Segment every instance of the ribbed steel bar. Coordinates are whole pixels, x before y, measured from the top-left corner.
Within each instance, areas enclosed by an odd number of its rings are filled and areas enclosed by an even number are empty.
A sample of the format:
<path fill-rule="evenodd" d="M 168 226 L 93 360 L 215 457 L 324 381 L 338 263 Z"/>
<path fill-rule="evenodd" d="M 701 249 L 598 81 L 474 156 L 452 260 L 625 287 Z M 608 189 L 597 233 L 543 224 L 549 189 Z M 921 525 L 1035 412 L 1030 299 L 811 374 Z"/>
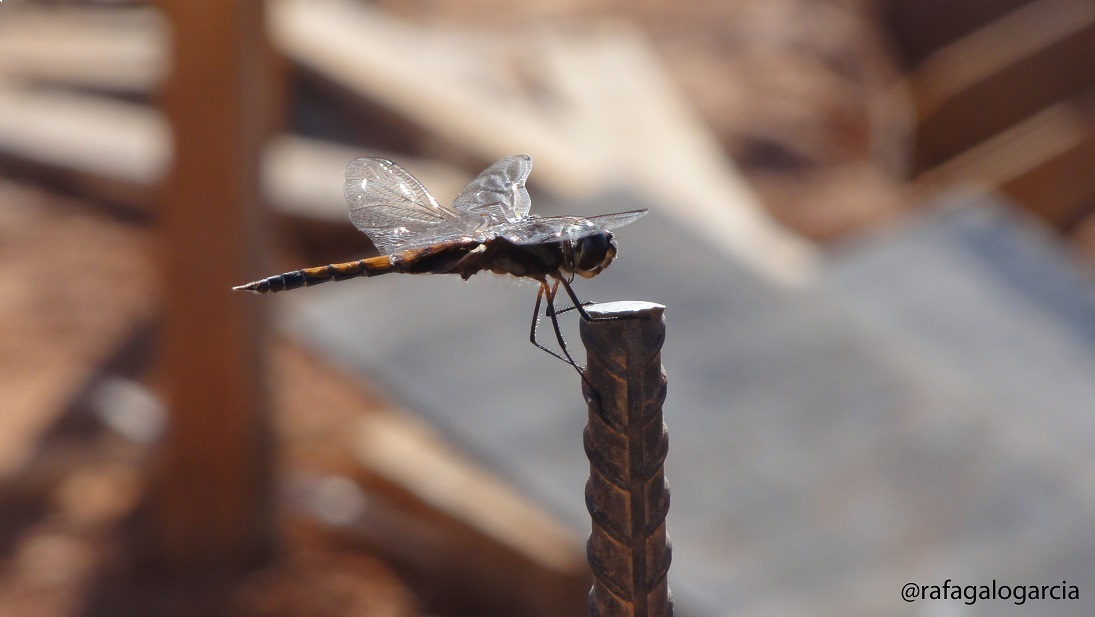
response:
<path fill-rule="evenodd" d="M 668 435 L 661 411 L 667 388 L 660 353 L 665 334 L 664 306 L 645 302 L 617 302 L 586 307 L 593 320 L 580 322 L 581 336 L 587 350 L 587 364 L 583 388 L 590 413 L 583 438 L 591 470 L 586 487 L 586 504 L 592 520 L 592 531 L 587 544 L 587 555 L 594 579 L 588 603 L 590 617 L 669 617 L 674 613 L 667 578 L 672 552 L 665 524 L 669 506 L 669 491 L 664 474 L 664 463 L 668 448 Z"/>

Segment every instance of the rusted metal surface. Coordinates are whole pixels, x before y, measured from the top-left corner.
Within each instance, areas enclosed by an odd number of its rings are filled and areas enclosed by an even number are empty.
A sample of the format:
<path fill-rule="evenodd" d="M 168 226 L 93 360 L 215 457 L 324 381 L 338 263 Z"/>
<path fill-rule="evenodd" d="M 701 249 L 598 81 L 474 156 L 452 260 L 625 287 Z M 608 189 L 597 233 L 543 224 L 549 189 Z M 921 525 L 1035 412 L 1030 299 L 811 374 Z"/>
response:
<path fill-rule="evenodd" d="M 583 388 L 590 411 L 584 439 L 591 472 L 586 487 L 586 504 L 592 519 L 592 531 L 587 544 L 587 555 L 595 579 L 588 601 L 590 617 L 668 617 L 674 613 L 667 580 L 671 551 L 666 525 L 670 494 L 664 475 L 664 462 L 668 449 L 668 433 L 661 413 L 666 391 L 666 380 L 659 355 L 665 335 L 664 306 L 645 302 L 615 302 L 586 308 L 593 321 L 581 321 L 580 333 L 587 350 L 587 364 Z"/>

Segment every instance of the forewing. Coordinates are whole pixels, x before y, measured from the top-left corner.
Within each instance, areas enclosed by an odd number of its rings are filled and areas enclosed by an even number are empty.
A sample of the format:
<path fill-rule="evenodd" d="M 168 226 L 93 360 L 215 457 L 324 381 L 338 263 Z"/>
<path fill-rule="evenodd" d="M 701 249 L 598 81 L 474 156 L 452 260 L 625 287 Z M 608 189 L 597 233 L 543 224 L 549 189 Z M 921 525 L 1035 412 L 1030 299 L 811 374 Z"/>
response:
<path fill-rule="evenodd" d="M 502 225 L 495 229 L 496 235 L 503 237 L 515 244 L 529 245 L 545 242 L 557 242 L 565 239 L 574 240 L 589 236 L 601 231 L 611 230 L 633 222 L 646 214 L 649 210 L 644 209 L 632 211 L 588 217 L 567 216 L 545 217 L 530 216 L 516 223 Z"/>
<path fill-rule="evenodd" d="M 568 216 L 554 217 L 545 217 L 529 216 L 517 222 L 504 224 L 492 229 L 498 237 L 502 237 L 515 244 L 528 245 L 559 241 L 569 228 L 580 222 L 581 218 Z"/>
<path fill-rule="evenodd" d="M 616 213 L 592 216 L 587 219 L 596 226 L 602 229 L 609 230 L 615 229 L 621 227 L 637 220 L 648 213 L 648 209 L 636 210 Z"/>
<path fill-rule="evenodd" d="M 440 205 L 418 180 L 397 164 L 389 160 L 365 157 L 352 161 L 347 168 L 344 194 L 350 209 L 350 218 L 355 227 L 367 234 L 382 254 L 391 254 L 407 248 L 424 245 L 448 236 L 453 220 L 463 217 L 460 213 Z"/>
<path fill-rule="evenodd" d="M 500 160 L 490 166 L 462 190 L 453 203 L 454 208 L 466 213 L 477 214 L 486 214 L 495 225 L 505 222 L 513 223 L 524 219 L 528 214 L 531 202 L 525 183 L 531 171 L 532 161 L 530 155 L 515 155 Z"/>

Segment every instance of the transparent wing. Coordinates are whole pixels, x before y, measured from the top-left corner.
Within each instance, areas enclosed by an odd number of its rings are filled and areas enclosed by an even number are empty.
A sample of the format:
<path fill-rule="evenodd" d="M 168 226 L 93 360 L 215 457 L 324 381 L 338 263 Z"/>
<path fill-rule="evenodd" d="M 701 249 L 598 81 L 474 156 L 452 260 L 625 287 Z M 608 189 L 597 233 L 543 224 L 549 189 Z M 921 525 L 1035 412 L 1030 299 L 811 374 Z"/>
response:
<path fill-rule="evenodd" d="M 635 221 L 645 215 L 649 210 L 643 209 L 625 212 L 593 216 L 588 218 L 572 216 L 543 217 L 529 216 L 520 221 L 492 228 L 496 235 L 503 237 L 515 244 L 529 245 L 545 242 L 557 242 L 565 239 L 574 240 L 600 232 L 614 229 Z"/>
<path fill-rule="evenodd" d="M 531 171 L 532 161 L 530 155 L 515 155 L 500 160 L 490 166 L 462 190 L 453 203 L 453 208 L 466 213 L 487 215 L 494 224 L 506 222 L 513 223 L 525 218 L 528 214 L 531 202 L 525 183 Z"/>
<path fill-rule="evenodd" d="M 387 254 L 452 238 L 469 225 L 463 213 L 440 205 L 418 180 L 397 164 L 389 160 L 365 157 L 352 161 L 347 168 L 344 194 L 350 209 L 350 218 L 355 227 L 367 234 L 381 252 Z"/>
<path fill-rule="evenodd" d="M 588 221 L 601 228 L 606 230 L 610 230 L 618 228 L 633 222 L 644 216 L 648 213 L 648 209 L 636 210 L 588 217 Z"/>

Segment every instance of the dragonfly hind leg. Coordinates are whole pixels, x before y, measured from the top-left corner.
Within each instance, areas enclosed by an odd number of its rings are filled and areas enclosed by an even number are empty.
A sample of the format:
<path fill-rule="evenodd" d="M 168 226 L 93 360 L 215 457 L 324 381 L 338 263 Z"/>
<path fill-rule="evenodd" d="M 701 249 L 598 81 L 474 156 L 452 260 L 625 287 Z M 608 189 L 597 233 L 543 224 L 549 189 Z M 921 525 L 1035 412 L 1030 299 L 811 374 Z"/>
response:
<path fill-rule="evenodd" d="M 560 312 L 555 309 L 554 300 L 560 283 L 556 280 L 549 289 L 546 282 L 541 282 L 538 291 L 534 309 L 530 331 L 530 342 L 538 348 L 569 364 L 577 370 L 579 374 L 584 376 L 582 367 L 576 363 L 567 349 L 566 343 L 562 335 L 557 316 Z M 541 304 L 546 297 L 546 314 L 551 320 L 554 332 L 561 349 L 562 355 L 539 342 L 537 334 Z"/>

